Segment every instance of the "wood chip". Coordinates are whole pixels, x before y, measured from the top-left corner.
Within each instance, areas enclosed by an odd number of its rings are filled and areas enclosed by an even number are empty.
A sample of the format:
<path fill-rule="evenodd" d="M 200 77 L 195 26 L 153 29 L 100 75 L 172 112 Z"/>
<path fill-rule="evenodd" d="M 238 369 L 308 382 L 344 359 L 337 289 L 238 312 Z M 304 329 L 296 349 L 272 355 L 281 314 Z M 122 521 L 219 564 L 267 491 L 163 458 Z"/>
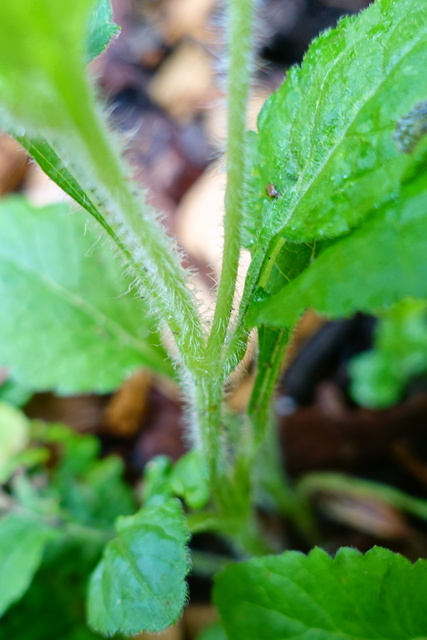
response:
<path fill-rule="evenodd" d="M 204 109 L 213 98 L 212 79 L 212 62 L 208 53 L 195 42 L 185 42 L 175 50 L 173 54 L 163 64 L 151 83 L 149 89 L 150 97 L 173 117 L 181 122 L 190 120 L 197 113 Z"/>
<path fill-rule="evenodd" d="M 186 637 L 193 639 L 193 638 L 197 638 L 201 631 L 208 626 L 218 621 L 218 613 L 214 606 L 209 604 L 190 604 L 184 611 L 183 621 L 186 632 Z"/>
<path fill-rule="evenodd" d="M 29 159 L 23 148 L 14 140 L 6 134 L 0 135 L 0 195 L 4 195 L 16 189 L 22 182 L 26 174 L 29 164 Z"/>
<path fill-rule="evenodd" d="M 139 429 L 146 410 L 147 402 L 147 395 L 152 383 L 152 374 L 144 369 L 136 373 L 124 383 L 120 389 L 115 393 L 106 408 L 103 420 L 103 425 L 106 431 L 120 437 L 127 437 L 135 435 Z"/>
<path fill-rule="evenodd" d="M 176 231 L 179 243 L 191 254 L 198 259 L 214 267 L 215 275 L 219 274 L 221 262 L 223 237 L 222 222 L 224 211 L 224 199 L 226 176 L 221 162 L 210 166 L 187 193 L 181 202 L 177 212 Z"/>
<path fill-rule="evenodd" d="M 161 632 L 157 633 L 152 633 L 144 632 L 135 636 L 133 636 L 133 640 L 183 640 L 184 636 L 183 631 L 181 620 L 175 624 Z"/>
<path fill-rule="evenodd" d="M 164 3 L 164 17 L 161 26 L 166 40 L 171 44 L 186 36 L 190 36 L 197 39 L 206 41 L 209 36 L 213 37 L 209 25 L 209 18 L 215 7 L 219 5 L 218 0 L 169 0 Z"/>
<path fill-rule="evenodd" d="M 319 496 L 318 502 L 324 512 L 330 517 L 336 521 L 373 536 L 385 539 L 400 539 L 409 536 L 411 532 L 403 514 L 393 507 L 381 501 L 365 496 L 354 496 L 347 494 L 332 493 Z"/>

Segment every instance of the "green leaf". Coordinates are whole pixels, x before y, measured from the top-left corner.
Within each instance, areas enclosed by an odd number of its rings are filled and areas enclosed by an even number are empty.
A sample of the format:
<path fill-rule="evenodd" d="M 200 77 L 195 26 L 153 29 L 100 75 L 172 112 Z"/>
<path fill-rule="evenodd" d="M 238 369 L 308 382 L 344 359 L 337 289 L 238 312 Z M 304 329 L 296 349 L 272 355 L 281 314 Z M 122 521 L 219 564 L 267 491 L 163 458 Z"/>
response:
<path fill-rule="evenodd" d="M 89 61 L 98 56 L 108 45 L 112 38 L 119 36 L 120 28 L 112 22 L 112 12 L 110 0 L 98 0 L 96 5 L 90 16 L 89 23 L 89 34 L 86 45 L 86 59 Z"/>
<path fill-rule="evenodd" d="M 81 185 L 82 180 L 78 181 L 74 175 L 75 167 L 71 170 L 59 157 L 50 144 L 44 139 L 40 137 L 18 136 L 14 136 L 39 165 L 44 172 L 67 194 L 93 217 L 104 229 L 119 249 L 122 257 L 130 269 L 130 273 L 137 275 L 140 269 L 131 253 L 108 222 L 106 217 L 111 213 L 95 194 L 92 188 L 85 190 Z"/>
<path fill-rule="evenodd" d="M 79 434 L 64 425 L 56 424 L 35 424 L 33 437 L 38 442 L 50 445 L 50 450 L 54 449 L 58 459 L 54 467 L 50 471 L 45 487 L 41 492 L 41 499 L 55 504 L 62 517 L 66 514 L 66 519 L 90 528 L 111 532 L 114 521 L 117 517 L 134 513 L 136 506 L 132 488 L 124 480 L 124 464 L 122 459 L 113 455 L 101 458 L 101 449 L 99 439 L 89 434 Z"/>
<path fill-rule="evenodd" d="M 352 314 L 356 311 L 375 312 L 388 307 L 406 297 L 427 298 L 427 269 L 423 257 L 427 252 L 427 186 L 424 174 L 420 173 L 414 177 L 409 175 L 399 200 L 393 204 L 387 204 L 374 213 L 355 231 L 330 243 L 307 270 L 276 294 L 270 297 L 260 290 L 260 299 L 253 304 L 250 320 L 255 324 L 292 327 L 305 308 L 312 307 L 318 312 L 330 317 L 342 317 Z"/>
<path fill-rule="evenodd" d="M 61 128 L 82 112 L 79 106 L 79 101 L 84 104 L 87 92 L 83 75 L 87 31 L 85 27 L 88 23 L 94 0 L 66 0 L 60 3 L 50 0 L 20 0 L 19 3 L 3 3 L 0 12 L 0 91 L 2 98 L 0 117 L 18 131 L 24 125 L 39 134 L 37 129 L 42 128 L 50 131 Z M 75 93 L 80 90 L 80 95 Z"/>
<path fill-rule="evenodd" d="M 28 120 L 24 116 L 25 125 L 16 127 L 11 126 L 11 130 L 20 143 L 36 161 L 50 178 L 56 183 L 79 204 L 95 217 L 109 232 L 113 237 L 114 234 L 105 221 L 97 206 L 91 199 L 88 193 L 83 190 L 68 167 L 66 167 L 52 147 L 44 138 L 40 136 L 40 131 L 33 132 L 29 135 L 22 135 Z M 111 39 L 117 35 L 120 29 L 112 21 L 112 13 L 110 0 L 98 0 L 90 15 L 88 29 L 89 34 L 87 38 L 85 60 L 91 60 L 101 53 L 106 47 Z M 38 36 L 37 24 L 28 24 L 21 23 L 20 28 L 29 30 L 31 35 L 28 39 L 28 46 L 36 46 Z M 55 47 L 55 42 L 44 42 L 38 47 Z M 31 109 L 37 111 L 38 104 L 31 103 Z M 49 82 L 47 81 L 46 95 L 49 96 Z M 43 74 L 46 70 L 41 67 L 38 73 Z M 58 109 L 59 101 L 54 107 Z M 54 82 L 52 84 L 51 91 L 53 91 Z M 77 92 L 77 86 L 72 94 Z M 7 127 L 7 117 L 4 125 Z M 83 76 L 83 67 L 80 74 Z M 25 71 L 21 68 L 21 74 Z"/>
<path fill-rule="evenodd" d="M 189 570 L 189 556 L 186 546 L 189 537 L 180 503 L 174 499 L 165 504 L 146 508 L 131 517 L 119 518 L 116 526 L 117 536 L 106 545 L 103 559 L 91 577 L 89 592 L 88 613 L 89 624 L 97 631 L 110 635 L 120 631 L 125 634 L 135 634 L 144 630 L 151 631 L 159 631 L 174 623 L 179 616 L 186 601 L 187 593 L 185 577 Z"/>
<path fill-rule="evenodd" d="M 215 623 L 208 626 L 197 636 L 197 640 L 227 640 L 224 630 L 220 623 Z"/>
<path fill-rule="evenodd" d="M 73 393 L 93 391 L 104 392 L 116 387 L 137 368 L 145 365 L 167 375 L 171 370 L 152 319 L 148 318 L 147 308 L 135 295 L 125 295 L 131 287 L 129 279 L 121 277 L 121 270 L 110 250 L 86 224 L 81 212 L 70 215 L 70 209 L 64 204 L 34 210 L 21 199 L 15 198 L 3 202 L 0 207 L 0 294 L 2 301 L 0 312 L 0 324 L 2 339 L 0 345 L 0 364 L 10 367 L 12 378 L 29 389 L 38 390 L 56 389 L 60 393 Z"/>
<path fill-rule="evenodd" d="M 384 202 L 398 196 L 402 174 L 418 162 L 415 157 L 401 153 L 393 139 L 396 123 L 427 96 L 427 5 L 424 0 L 378 0 L 358 16 L 343 19 L 336 29 L 324 32 L 311 46 L 301 66 L 290 70 L 283 85 L 266 103 L 259 117 L 258 164 L 251 170 L 258 188 L 252 185 L 254 196 L 253 241 L 264 252 L 270 238 L 278 231 L 285 239 L 299 242 L 321 238 L 334 237 L 346 233 Z"/>
<path fill-rule="evenodd" d="M 16 407 L 20 407 L 26 404 L 30 400 L 32 393 L 27 389 L 9 378 L 0 386 L 0 400 L 1 400 L 11 405 Z"/>
<path fill-rule="evenodd" d="M 61 508 L 66 510 L 73 519 L 83 524 L 100 528 L 109 528 L 118 516 L 129 515 L 135 511 L 135 501 L 130 487 L 123 482 L 124 466 L 123 461 L 114 455 L 100 460 L 93 461 L 91 470 L 80 476 L 70 477 L 61 475 L 62 468 L 58 470 L 58 474 L 51 479 L 51 492 L 57 493 Z"/>
<path fill-rule="evenodd" d="M 130 255 L 107 222 L 99 209 L 99 204 L 94 197 L 82 188 L 68 166 L 66 166 L 52 147 L 43 137 L 38 136 L 19 135 L 15 130 L 15 137 L 49 177 L 84 209 L 90 213 L 104 228 L 120 248 L 128 260 L 132 262 Z M 91 60 L 101 53 L 106 47 L 111 39 L 115 37 L 121 29 L 111 21 L 112 15 L 110 0 L 99 0 L 90 17 L 89 26 L 89 34 L 86 46 L 86 60 Z"/>
<path fill-rule="evenodd" d="M 44 548 L 49 539 L 55 535 L 49 527 L 44 524 L 37 518 L 18 513 L 11 513 L 0 520 L 0 615 L 14 602 L 20 598 L 28 588 L 41 562 Z"/>
<path fill-rule="evenodd" d="M 106 222 L 94 201 L 90 198 L 88 193 L 82 188 L 69 169 L 62 161 L 47 141 L 42 138 L 33 138 L 26 136 L 15 136 L 19 142 L 39 165 L 46 174 L 66 193 L 84 209 L 90 213 L 106 230 L 115 240 L 119 243 L 113 232 Z"/>
<path fill-rule="evenodd" d="M 228 638 L 243 638 L 247 640 L 282 640 L 288 639 L 333 640 L 372 640 L 380 638 L 391 640 L 419 640 L 426 637 L 427 621 L 426 595 L 427 587 L 427 563 L 423 559 L 412 565 L 407 559 L 386 549 L 375 548 L 364 555 L 353 549 L 341 548 L 333 559 L 317 547 L 307 556 L 297 552 L 287 552 L 282 555 L 259 558 L 226 568 L 220 575 L 215 585 L 214 598 L 219 609 Z"/>
<path fill-rule="evenodd" d="M 49 553 L 45 554 L 42 565 L 35 576 L 29 588 L 21 600 L 9 609 L 0 621 L 0 640 L 76 640 L 100 640 L 101 636 L 91 632 L 85 624 L 84 610 L 87 576 L 93 568 L 94 558 L 87 552 L 88 541 L 73 544 L 63 538 L 57 543 L 56 554 L 51 554 L 52 546 L 49 544 Z"/>
<path fill-rule="evenodd" d="M 350 363 L 351 387 L 351 392 L 355 400 L 364 407 L 381 408 L 389 406 L 399 401 L 409 382 L 414 378 L 427 372 L 427 303 L 423 301 L 411 300 L 406 300 L 396 306 L 384 315 L 376 331 L 375 344 L 374 349 L 356 356 Z"/>
<path fill-rule="evenodd" d="M 157 506 L 169 500 L 173 495 L 172 488 L 170 482 L 170 477 L 172 469 L 172 461 L 167 455 L 158 455 L 151 459 L 147 464 L 144 469 L 143 485 L 141 495 L 144 506 Z"/>
<path fill-rule="evenodd" d="M 204 507 L 208 501 L 210 496 L 209 481 L 209 474 L 206 464 L 199 451 L 193 450 L 182 456 L 175 464 L 172 470 L 170 481 L 172 489 L 177 496 L 183 499 L 190 508 L 195 509 L 200 509 Z"/>

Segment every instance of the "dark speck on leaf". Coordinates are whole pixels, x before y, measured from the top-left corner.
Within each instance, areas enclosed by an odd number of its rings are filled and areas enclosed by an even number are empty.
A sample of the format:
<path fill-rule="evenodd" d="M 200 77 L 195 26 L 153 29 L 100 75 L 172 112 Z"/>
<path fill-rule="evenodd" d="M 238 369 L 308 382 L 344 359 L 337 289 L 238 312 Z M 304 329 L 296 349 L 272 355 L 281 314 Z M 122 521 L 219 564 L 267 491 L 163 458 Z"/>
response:
<path fill-rule="evenodd" d="M 266 187 L 266 191 L 268 196 L 272 198 L 278 198 L 282 195 L 277 189 L 273 183 L 269 183 Z"/>
<path fill-rule="evenodd" d="M 409 154 L 413 152 L 418 143 L 427 133 L 427 101 L 423 101 L 418 103 L 408 114 L 404 116 L 397 122 L 393 138 L 399 152 Z"/>

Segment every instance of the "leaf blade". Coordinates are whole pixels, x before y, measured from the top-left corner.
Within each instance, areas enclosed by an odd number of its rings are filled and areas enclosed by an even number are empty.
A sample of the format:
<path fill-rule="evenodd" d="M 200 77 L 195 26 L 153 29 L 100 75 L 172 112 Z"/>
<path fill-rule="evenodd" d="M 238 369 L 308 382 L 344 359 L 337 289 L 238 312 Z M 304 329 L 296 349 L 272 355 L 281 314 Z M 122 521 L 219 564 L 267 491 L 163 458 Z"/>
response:
<path fill-rule="evenodd" d="M 356 311 L 375 312 L 388 307 L 405 297 L 423 298 L 427 296 L 427 276 L 424 263 L 420 258 L 427 252 L 427 193 L 424 174 L 420 172 L 409 177 L 397 202 L 385 205 L 377 211 L 356 230 L 332 242 L 301 275 L 274 295 L 254 303 L 250 315 L 250 320 L 257 325 L 265 323 L 274 326 L 292 326 L 304 309 L 310 307 L 329 317 L 341 317 L 350 315 Z"/>
<path fill-rule="evenodd" d="M 86 60 L 90 61 L 102 53 L 107 47 L 112 39 L 119 35 L 120 29 L 112 20 L 112 10 L 110 0 L 99 0 L 92 11 L 89 20 L 89 34 L 86 43 Z"/>
<path fill-rule="evenodd" d="M 16 513 L 10 513 L 0 521 L 0 616 L 12 604 L 22 596 L 29 587 L 33 577 L 41 563 L 43 551 L 47 541 L 55 535 L 52 530 L 37 518 Z"/>
<path fill-rule="evenodd" d="M 371 640 L 376 637 L 391 640 L 414 640 L 425 636 L 427 621 L 424 597 L 427 580 L 426 561 L 420 560 L 414 566 L 401 556 L 377 547 L 364 554 L 349 548 L 341 548 L 333 559 L 317 547 L 307 556 L 297 552 L 288 552 L 281 555 L 256 559 L 226 568 L 220 575 L 215 585 L 214 596 L 229 638 L 276 640 L 285 638 L 319 640 L 333 639 L 346 640 Z"/>
<path fill-rule="evenodd" d="M 94 572 L 90 581 L 88 608 L 88 620 L 93 629 L 105 634 L 113 634 L 120 631 L 126 634 L 135 634 L 143 630 L 152 631 L 159 631 L 174 623 L 179 616 L 186 600 L 187 592 L 185 577 L 189 569 L 189 560 L 185 545 L 189 536 L 184 522 L 182 509 L 178 501 L 171 499 L 168 503 L 144 509 L 134 516 L 119 519 L 117 525 L 117 537 L 109 542 L 105 550 L 103 559 Z"/>
<path fill-rule="evenodd" d="M 278 232 L 285 238 L 297 242 L 335 236 L 346 233 L 366 217 L 374 207 L 399 194 L 401 176 L 416 160 L 399 152 L 393 138 L 396 122 L 427 96 L 427 81 L 423 70 L 427 62 L 427 6 L 418 0 L 378 0 L 357 17 L 343 19 L 336 29 L 323 33 L 311 46 L 300 68 L 291 69 L 282 87 L 267 101 L 259 117 L 259 160 L 254 169 L 258 183 L 254 205 L 255 214 L 252 229 L 257 246 L 264 245 Z M 267 197 L 266 187 L 272 183 L 281 197 Z"/>
<path fill-rule="evenodd" d="M 11 199 L 2 203 L 0 210 L 1 239 L 0 244 L 0 287 L 3 303 L 0 312 L 3 339 L 0 346 L 0 362 L 11 368 L 13 377 L 29 389 L 42 390 L 55 388 L 59 393 L 69 393 L 112 390 L 138 367 L 149 366 L 168 376 L 171 370 L 152 320 L 147 318 L 147 308 L 136 299 L 124 295 L 132 283 L 122 278 L 120 270 L 107 246 L 101 244 L 96 234 L 87 228 L 84 220 L 78 212 L 70 216 L 68 207 L 63 204 L 35 210 L 19 199 Z"/>

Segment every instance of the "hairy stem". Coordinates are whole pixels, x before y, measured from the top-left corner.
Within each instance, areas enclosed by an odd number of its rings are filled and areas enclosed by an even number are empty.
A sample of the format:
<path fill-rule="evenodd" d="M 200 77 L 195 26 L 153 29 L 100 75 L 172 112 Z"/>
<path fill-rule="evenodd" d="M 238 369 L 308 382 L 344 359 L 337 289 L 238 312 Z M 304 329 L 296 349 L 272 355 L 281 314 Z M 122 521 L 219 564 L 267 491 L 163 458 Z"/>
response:
<path fill-rule="evenodd" d="M 242 187 L 245 175 L 245 148 L 246 114 L 249 91 L 250 71 L 250 57 L 252 41 L 253 0 L 230 0 L 228 20 L 229 28 L 229 70 L 228 75 L 227 164 L 227 184 L 225 198 L 224 237 L 224 247 L 220 282 L 211 333 L 208 340 L 207 356 L 210 362 L 217 360 L 223 348 L 226 338 L 232 310 L 241 245 L 241 232 L 244 201 L 244 193 Z"/>
<path fill-rule="evenodd" d="M 225 472 L 225 457 L 222 446 L 223 442 L 222 431 L 222 378 L 216 377 L 215 373 L 205 372 L 196 379 L 193 379 L 189 395 L 191 418 L 192 437 L 193 445 L 201 451 L 209 470 L 212 495 L 216 493 L 223 477 Z"/>
<path fill-rule="evenodd" d="M 198 314 L 190 292 L 186 284 L 185 272 L 181 269 L 176 250 L 157 220 L 154 211 L 143 201 L 142 194 L 134 191 L 122 167 L 122 160 L 111 142 L 101 121 L 89 101 L 82 118 L 77 110 L 70 111 L 72 126 L 73 147 L 80 146 L 80 157 L 86 158 L 81 166 L 71 166 L 81 185 L 90 182 L 91 192 L 95 193 L 101 212 L 107 212 L 107 224 L 114 232 L 114 236 L 120 240 L 119 249 L 124 250 L 132 257 L 132 267 L 143 292 L 147 296 L 155 312 L 167 325 L 173 334 L 184 366 L 191 371 L 198 371 L 204 347 L 204 338 Z"/>
<path fill-rule="evenodd" d="M 202 450 L 210 470 L 212 491 L 217 493 L 225 481 L 226 471 L 225 438 L 222 434 L 222 400 L 223 388 L 228 372 L 224 365 L 222 354 L 231 318 L 241 246 L 241 232 L 244 197 L 241 187 L 245 173 L 245 147 L 246 113 L 249 89 L 251 40 L 253 12 L 253 0 L 229 0 L 229 23 L 228 118 L 227 171 L 227 185 L 225 199 L 224 238 L 224 248 L 221 273 L 213 321 L 203 360 L 203 369 L 197 377 L 191 377 L 193 390 L 190 395 L 193 428 L 192 433 L 193 442 Z"/>

